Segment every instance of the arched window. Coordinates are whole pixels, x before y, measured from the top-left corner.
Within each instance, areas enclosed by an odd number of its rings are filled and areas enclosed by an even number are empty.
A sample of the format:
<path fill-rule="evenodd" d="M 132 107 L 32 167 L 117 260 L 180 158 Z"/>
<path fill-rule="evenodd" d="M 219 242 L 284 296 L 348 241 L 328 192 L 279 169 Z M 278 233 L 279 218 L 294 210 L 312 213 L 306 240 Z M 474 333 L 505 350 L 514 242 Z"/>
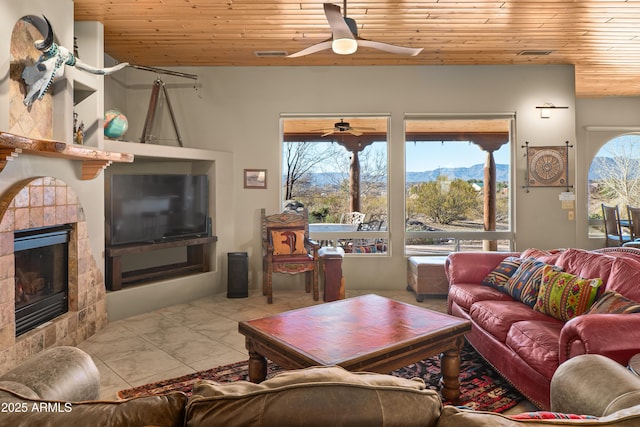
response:
<path fill-rule="evenodd" d="M 619 136 L 610 140 L 601 147 L 594 157 L 589 168 L 588 181 L 589 237 L 601 237 L 604 231 L 602 220 L 603 216 L 602 209 L 602 204 L 619 207 L 620 217 L 627 219 L 627 206 L 640 207 L 640 134 L 633 133 Z M 623 233 L 629 231 L 623 229 Z"/>

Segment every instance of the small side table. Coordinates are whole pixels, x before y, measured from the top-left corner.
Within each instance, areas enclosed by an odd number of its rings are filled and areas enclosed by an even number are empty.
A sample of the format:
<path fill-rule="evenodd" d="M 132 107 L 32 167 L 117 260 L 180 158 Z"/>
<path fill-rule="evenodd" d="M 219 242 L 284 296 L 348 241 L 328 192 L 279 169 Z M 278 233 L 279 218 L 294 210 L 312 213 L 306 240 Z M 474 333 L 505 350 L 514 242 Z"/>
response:
<path fill-rule="evenodd" d="M 635 375 L 640 376 L 640 353 L 638 353 L 631 357 L 631 358 L 628 363 L 628 369 L 635 374 Z"/>
<path fill-rule="evenodd" d="M 323 247 L 319 250 L 318 255 L 321 260 L 324 273 L 324 301 L 326 302 L 333 301 L 345 298 L 345 285 L 344 278 L 342 274 L 342 261 L 345 252 L 342 248 L 329 246 L 327 247 Z"/>

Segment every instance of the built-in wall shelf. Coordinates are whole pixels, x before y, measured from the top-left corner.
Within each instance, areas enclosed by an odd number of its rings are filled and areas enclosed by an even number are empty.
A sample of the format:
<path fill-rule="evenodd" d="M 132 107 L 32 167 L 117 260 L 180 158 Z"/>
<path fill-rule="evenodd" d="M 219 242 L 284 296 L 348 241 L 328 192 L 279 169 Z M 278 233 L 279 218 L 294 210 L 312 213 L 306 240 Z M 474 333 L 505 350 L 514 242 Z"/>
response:
<path fill-rule="evenodd" d="M 82 162 L 82 167 L 81 180 L 90 180 L 96 178 L 100 173 L 104 169 L 114 162 L 132 163 L 135 155 L 128 153 L 103 151 L 96 148 L 79 145 L 69 144 L 59 141 L 43 139 L 36 139 L 17 135 L 5 132 L 0 132 L 0 173 L 4 168 L 8 161 L 15 159 L 21 154 L 26 154 L 77 160 Z"/>
<path fill-rule="evenodd" d="M 192 160 L 205 161 L 214 161 L 219 159 L 220 155 L 229 154 L 224 152 L 210 150 L 197 148 L 183 147 L 125 141 L 119 141 L 104 139 L 104 148 L 113 152 L 122 152 L 133 153 L 139 159 L 145 158 L 149 159 L 179 161 L 188 161 Z"/>
<path fill-rule="evenodd" d="M 123 287 L 138 282 L 154 280 L 175 276 L 206 272 L 210 271 L 209 260 L 209 246 L 217 241 L 217 236 L 206 236 L 162 242 L 124 245 L 105 248 L 106 260 L 106 285 L 108 290 L 113 291 L 119 290 Z M 122 270 L 122 257 L 176 247 L 187 247 L 187 260 L 184 262 L 124 272 Z"/>

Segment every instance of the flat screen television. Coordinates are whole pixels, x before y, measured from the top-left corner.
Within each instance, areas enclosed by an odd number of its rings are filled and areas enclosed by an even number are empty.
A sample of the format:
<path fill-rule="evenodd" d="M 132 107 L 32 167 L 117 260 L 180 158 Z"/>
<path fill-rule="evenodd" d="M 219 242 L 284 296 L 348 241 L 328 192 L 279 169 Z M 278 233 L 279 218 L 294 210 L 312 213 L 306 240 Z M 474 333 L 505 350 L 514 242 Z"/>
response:
<path fill-rule="evenodd" d="M 176 174 L 155 174 L 151 175 L 133 174 L 112 174 L 106 189 L 106 243 L 110 246 L 138 243 L 154 243 L 172 240 L 207 236 L 210 232 L 208 211 L 209 197 L 208 175 Z"/>

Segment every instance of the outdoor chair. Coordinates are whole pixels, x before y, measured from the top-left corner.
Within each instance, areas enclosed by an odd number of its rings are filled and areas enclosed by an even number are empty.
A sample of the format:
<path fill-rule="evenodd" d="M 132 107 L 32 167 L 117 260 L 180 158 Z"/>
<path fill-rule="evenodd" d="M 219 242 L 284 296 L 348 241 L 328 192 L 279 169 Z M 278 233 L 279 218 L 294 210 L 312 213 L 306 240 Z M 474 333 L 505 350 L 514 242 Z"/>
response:
<path fill-rule="evenodd" d="M 348 224 L 353 225 L 359 227 L 355 229 L 359 229 L 360 225 L 364 220 L 367 214 L 353 211 L 355 212 L 350 212 L 341 214 L 340 221 L 341 224 Z M 344 248 L 352 242 L 352 239 L 338 239 L 337 245 Z"/>
<path fill-rule="evenodd" d="M 632 240 L 636 240 L 640 239 L 640 207 L 634 207 L 627 205 L 627 211 L 629 224 L 630 238 Z"/>
<path fill-rule="evenodd" d="M 619 210 L 618 206 L 608 206 L 603 203 L 602 208 L 605 232 L 606 240 L 606 247 L 615 246 L 621 246 L 625 243 L 631 241 L 631 236 L 622 234 L 622 229 L 620 222 Z"/>
<path fill-rule="evenodd" d="M 357 225 L 363 222 L 366 215 L 366 214 L 358 212 L 348 212 L 350 213 L 345 213 L 341 215 L 340 223 L 345 224 L 350 224 Z"/>
<path fill-rule="evenodd" d="M 630 233 L 630 241 L 623 244 L 623 246 L 628 247 L 633 247 L 640 248 L 640 207 L 634 207 L 627 205 L 628 222 L 628 226 Z"/>
<path fill-rule="evenodd" d="M 386 251 L 386 244 L 384 239 L 376 238 L 359 238 L 347 241 L 343 247 L 344 251 L 350 253 L 377 253 Z M 381 220 L 373 219 L 369 221 L 360 223 L 358 227 L 357 231 L 379 231 L 383 230 L 382 227 L 386 224 Z"/>
<path fill-rule="evenodd" d="M 305 207 L 300 214 L 288 212 L 266 216 L 264 207 L 261 211 L 261 232 L 263 252 L 263 295 L 267 296 L 267 301 L 270 305 L 273 301 L 272 292 L 272 273 L 281 273 L 292 274 L 305 273 L 305 289 L 308 294 L 313 289 L 313 298 L 316 302 L 319 298 L 318 281 L 319 265 L 318 252 L 320 245 L 316 242 L 309 239 L 308 220 L 308 213 Z"/>

